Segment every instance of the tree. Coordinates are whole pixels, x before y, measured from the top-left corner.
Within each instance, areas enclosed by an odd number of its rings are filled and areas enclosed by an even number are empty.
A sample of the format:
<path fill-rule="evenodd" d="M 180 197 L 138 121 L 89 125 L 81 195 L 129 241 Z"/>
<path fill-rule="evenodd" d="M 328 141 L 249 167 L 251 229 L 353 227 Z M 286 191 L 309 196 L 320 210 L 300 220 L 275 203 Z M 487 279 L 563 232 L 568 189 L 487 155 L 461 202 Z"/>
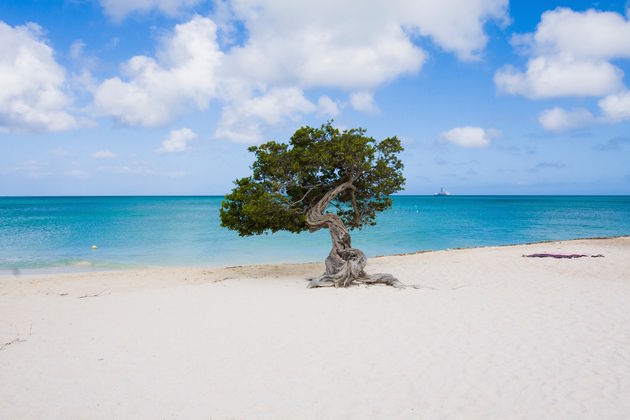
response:
<path fill-rule="evenodd" d="M 340 131 L 329 122 L 318 128 L 302 127 L 294 133 L 288 144 L 272 141 L 247 149 L 257 157 L 252 166 L 252 176 L 235 180 L 235 188 L 225 197 L 220 210 L 221 226 L 237 231 L 242 237 L 283 230 L 296 233 L 329 228 L 332 240 L 332 248 L 326 260 L 326 272 L 318 278 L 310 279 L 309 287 L 346 287 L 354 283 L 382 283 L 398 287 L 405 286 L 390 274 L 367 275 L 363 270 L 368 260 L 363 252 L 351 246 L 350 229 L 360 229 L 367 225 L 374 225 L 376 213 L 392 207 L 390 195 L 401 190 L 405 181 L 402 173 L 403 165 L 398 155 L 403 149 L 398 137 L 389 137 L 379 142 L 366 135 L 366 130 L 359 128 Z M 334 212 L 325 212 L 331 206 Z"/>

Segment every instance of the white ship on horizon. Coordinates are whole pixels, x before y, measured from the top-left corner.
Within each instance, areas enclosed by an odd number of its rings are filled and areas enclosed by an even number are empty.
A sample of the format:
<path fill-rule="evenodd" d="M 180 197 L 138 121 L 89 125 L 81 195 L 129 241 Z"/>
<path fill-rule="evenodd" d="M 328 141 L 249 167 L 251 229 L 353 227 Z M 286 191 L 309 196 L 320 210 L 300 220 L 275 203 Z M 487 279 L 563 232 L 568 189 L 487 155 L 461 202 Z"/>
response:
<path fill-rule="evenodd" d="M 441 187 L 440 191 L 435 193 L 434 192 L 434 196 L 448 196 L 452 195 L 448 191 L 443 188 L 445 187 Z"/>

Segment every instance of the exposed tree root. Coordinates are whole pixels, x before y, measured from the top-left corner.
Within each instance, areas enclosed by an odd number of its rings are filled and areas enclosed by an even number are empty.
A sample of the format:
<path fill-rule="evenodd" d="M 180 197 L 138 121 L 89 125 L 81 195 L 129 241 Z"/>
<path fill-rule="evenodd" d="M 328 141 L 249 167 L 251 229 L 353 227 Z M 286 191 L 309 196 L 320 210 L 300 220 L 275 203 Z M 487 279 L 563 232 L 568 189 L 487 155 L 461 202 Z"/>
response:
<path fill-rule="evenodd" d="M 350 248 L 344 250 L 342 259 L 340 261 L 329 255 L 326 261 L 326 272 L 322 275 L 316 278 L 310 279 L 308 288 L 323 287 L 347 287 L 353 284 L 364 284 L 368 285 L 377 284 L 383 284 L 398 288 L 404 288 L 409 287 L 418 288 L 415 286 L 407 286 L 390 274 L 383 273 L 369 274 L 365 273 L 364 268 L 368 260 L 360 249 Z M 344 256 L 349 259 L 343 259 Z"/>
<path fill-rule="evenodd" d="M 324 228 L 328 228 L 330 232 L 333 246 L 325 262 L 326 270 L 324 274 L 316 278 L 310 279 L 308 288 L 323 287 L 347 287 L 353 284 L 383 284 L 399 288 L 408 287 L 390 274 L 375 274 L 369 275 L 364 272 L 367 261 L 365 254 L 360 250 L 351 246 L 351 240 L 348 230 L 341 219 L 336 214 L 324 213 L 331 200 L 338 194 L 347 189 L 353 189 L 352 182 L 348 181 L 327 193 L 307 214 L 307 221 L 312 232 Z"/>
<path fill-rule="evenodd" d="M 382 273 L 378 273 L 369 275 L 363 272 L 360 277 L 354 278 L 347 282 L 346 282 L 345 286 L 336 286 L 334 282 L 328 278 L 328 274 L 324 274 L 320 277 L 309 279 L 308 288 L 327 287 L 347 287 L 353 284 L 363 284 L 367 285 L 382 284 L 401 289 L 410 288 L 420 289 L 423 286 L 413 285 L 406 285 L 390 274 Z"/>

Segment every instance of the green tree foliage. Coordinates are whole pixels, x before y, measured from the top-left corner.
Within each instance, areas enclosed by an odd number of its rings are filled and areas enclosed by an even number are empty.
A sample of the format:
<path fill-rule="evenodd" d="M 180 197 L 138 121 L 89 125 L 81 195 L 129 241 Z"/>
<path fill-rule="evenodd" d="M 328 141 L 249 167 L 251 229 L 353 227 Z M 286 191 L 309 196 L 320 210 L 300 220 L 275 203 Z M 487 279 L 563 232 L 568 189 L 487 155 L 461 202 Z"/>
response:
<path fill-rule="evenodd" d="M 305 215 L 327 192 L 347 182 L 349 187 L 337 195 L 330 205 L 349 229 L 375 224 L 375 213 L 389 209 L 392 203 L 390 195 L 402 190 L 405 180 L 402 174 L 403 165 L 398 156 L 403 149 L 398 137 L 389 137 L 379 142 L 366 135 L 366 130 L 359 128 L 340 131 L 329 122 L 319 128 L 302 127 L 294 133 L 288 144 L 271 141 L 248 149 L 257 156 L 252 166 L 252 176 L 235 180 L 235 188 L 225 197 L 220 212 L 222 226 L 237 231 L 243 236 L 286 230 L 292 232 L 301 232 L 309 229 Z"/>

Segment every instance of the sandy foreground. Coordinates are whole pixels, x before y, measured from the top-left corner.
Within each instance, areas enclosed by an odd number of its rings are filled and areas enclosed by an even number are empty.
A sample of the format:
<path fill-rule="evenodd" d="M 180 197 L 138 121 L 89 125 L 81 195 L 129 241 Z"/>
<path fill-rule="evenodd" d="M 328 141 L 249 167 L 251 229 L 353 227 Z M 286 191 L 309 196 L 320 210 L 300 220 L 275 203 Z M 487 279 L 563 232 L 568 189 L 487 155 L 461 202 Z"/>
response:
<path fill-rule="evenodd" d="M 423 285 L 421 289 L 398 290 L 384 286 L 343 289 L 306 289 L 305 278 L 322 272 L 323 264 L 268 265 L 212 269 L 169 268 L 79 274 L 0 277 L 0 418 L 276 418 L 510 418 L 621 419 L 630 417 L 630 237 L 444 251 L 375 258 L 369 261 L 368 272 L 391 272 L 404 282 Z M 567 260 L 522 258 L 522 254 L 538 252 L 601 254 L 605 257 Z"/>

